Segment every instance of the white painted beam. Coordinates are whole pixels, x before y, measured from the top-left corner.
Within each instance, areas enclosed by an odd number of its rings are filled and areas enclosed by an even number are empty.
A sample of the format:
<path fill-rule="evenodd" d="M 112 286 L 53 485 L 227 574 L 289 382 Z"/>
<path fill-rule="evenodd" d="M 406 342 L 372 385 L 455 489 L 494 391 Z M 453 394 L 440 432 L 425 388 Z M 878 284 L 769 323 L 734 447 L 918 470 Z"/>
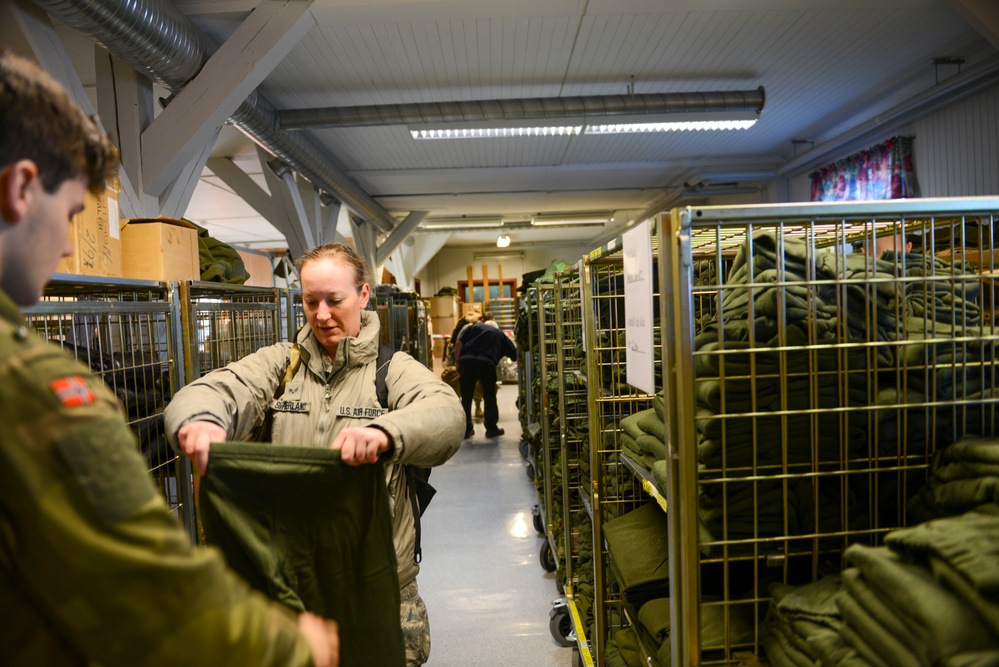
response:
<path fill-rule="evenodd" d="M 158 215 L 176 218 L 183 217 L 198 184 L 205 165 L 217 138 L 218 131 L 201 148 L 198 154 L 184 166 L 180 174 L 172 181 L 170 185 L 158 198 Z"/>
<path fill-rule="evenodd" d="M 316 22 L 309 10 L 312 3 L 307 0 L 263 0 L 258 6 L 209 60 L 195 79 L 186 85 L 142 135 L 142 168 L 144 188 L 149 193 L 159 195 L 165 190 L 193 155 L 216 134 L 228 118 L 246 98 L 287 55 Z"/>
<path fill-rule="evenodd" d="M 159 216 L 158 199 L 142 197 L 141 150 L 140 138 L 143 129 L 151 123 L 154 116 L 154 104 L 152 83 L 144 76 L 116 57 L 102 50 L 95 50 L 95 63 L 97 78 L 98 112 L 119 151 L 123 184 L 120 200 L 123 218 Z"/>
<path fill-rule="evenodd" d="M 246 172 L 241 169 L 229 158 L 208 158 L 207 167 L 260 215 L 276 228 L 278 225 L 275 220 L 274 203 L 271 196 L 254 181 Z"/>
<path fill-rule="evenodd" d="M 63 86 L 85 112 L 95 116 L 95 111 L 83 85 L 61 40 L 55 31 L 47 14 L 36 7 L 20 2 L 0 2 L 0 43 L 11 48 L 20 55 L 34 59 L 45 71 Z"/>
<path fill-rule="evenodd" d="M 395 250 L 400 247 L 402 243 L 428 214 L 428 211 L 412 211 L 402 222 L 398 224 L 378 248 L 376 260 L 379 263 L 384 263 Z"/>
<path fill-rule="evenodd" d="M 295 258 L 301 257 L 312 245 L 306 236 L 307 225 L 302 216 L 298 186 L 294 180 L 294 174 L 290 169 L 281 177 L 276 175 L 267 163 L 276 159 L 258 145 L 256 149 L 267 185 L 271 193 L 273 216 L 271 222 L 279 232 L 283 234 L 288 244 L 290 254 Z M 295 196 L 299 199 L 298 205 L 296 205 Z"/>

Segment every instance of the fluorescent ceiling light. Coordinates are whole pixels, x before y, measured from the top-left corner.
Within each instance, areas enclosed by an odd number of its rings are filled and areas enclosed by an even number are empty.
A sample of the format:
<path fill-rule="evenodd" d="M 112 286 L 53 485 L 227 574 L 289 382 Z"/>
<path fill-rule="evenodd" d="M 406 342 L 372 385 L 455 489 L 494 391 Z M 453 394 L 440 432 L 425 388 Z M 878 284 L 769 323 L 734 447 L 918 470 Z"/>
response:
<path fill-rule="evenodd" d="M 602 225 L 611 222 L 611 217 L 583 217 L 561 216 L 547 215 L 549 216 L 535 216 L 531 222 L 532 226 L 553 226 L 576 225 Z"/>
<path fill-rule="evenodd" d="M 750 111 L 716 112 L 679 112 L 641 115 L 612 115 L 575 118 L 553 118 L 539 119 L 455 122 L 407 126 L 412 136 L 415 140 L 439 139 L 522 137 L 566 137 L 580 135 L 600 135 L 630 133 L 647 133 L 677 131 L 699 131 L 749 129 L 758 121 L 758 113 Z"/>
<path fill-rule="evenodd" d="M 420 224 L 420 228 L 427 230 L 437 230 L 444 231 L 452 229 L 460 229 L 477 228 L 486 229 L 499 228 L 503 226 L 503 222 L 500 218 L 494 217 L 485 218 L 481 217 L 471 217 L 467 218 L 438 218 L 429 220 L 425 220 Z"/>
<path fill-rule="evenodd" d="M 415 129 L 411 126 L 409 130 L 413 139 L 419 140 L 469 138 L 491 138 L 537 136 L 571 136 L 580 134 L 583 128 L 580 124 L 575 126 L 529 127 L 506 127 L 488 128 L 484 127 L 466 128 Z"/>
<path fill-rule="evenodd" d="M 501 234 L 497 239 L 496 244 L 498 248 L 505 248 L 510 246 L 511 240 L 508 234 Z"/>

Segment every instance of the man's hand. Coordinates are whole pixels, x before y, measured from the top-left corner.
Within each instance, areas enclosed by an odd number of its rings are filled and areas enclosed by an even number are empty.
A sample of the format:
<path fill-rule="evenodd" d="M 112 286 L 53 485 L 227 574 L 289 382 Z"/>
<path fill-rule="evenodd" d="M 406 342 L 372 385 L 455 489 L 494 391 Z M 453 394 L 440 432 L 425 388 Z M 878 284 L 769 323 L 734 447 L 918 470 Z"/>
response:
<path fill-rule="evenodd" d="M 227 433 L 223 428 L 213 422 L 207 421 L 193 421 L 182 426 L 178 432 L 178 444 L 185 455 L 195 464 L 199 474 L 204 475 L 207 469 L 209 454 L 209 449 L 212 442 L 221 442 L 227 440 Z"/>
<path fill-rule="evenodd" d="M 341 458 L 344 463 L 354 466 L 377 462 L 379 455 L 384 452 L 388 451 L 391 445 L 388 434 L 380 429 L 370 427 L 345 428 L 338 434 L 331 445 L 331 449 L 339 449 L 341 453 Z"/>
<path fill-rule="evenodd" d="M 339 667 L 339 639 L 337 622 L 330 620 L 326 620 L 309 612 L 302 612 L 298 618 L 298 624 L 299 630 L 309 643 L 312 653 L 315 667 Z"/>

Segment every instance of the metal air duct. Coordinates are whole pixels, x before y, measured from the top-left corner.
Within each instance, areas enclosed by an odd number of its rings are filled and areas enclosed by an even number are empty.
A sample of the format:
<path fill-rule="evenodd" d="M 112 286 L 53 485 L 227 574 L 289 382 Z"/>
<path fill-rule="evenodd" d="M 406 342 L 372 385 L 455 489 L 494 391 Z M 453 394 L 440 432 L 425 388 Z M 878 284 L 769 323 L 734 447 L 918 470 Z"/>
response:
<path fill-rule="evenodd" d="M 465 101 L 281 110 L 277 114 L 280 129 L 294 129 L 397 125 L 489 121 L 513 121 L 533 119 L 594 118 L 621 116 L 638 116 L 675 113 L 724 112 L 761 112 L 765 103 L 765 90 L 761 87 L 751 91 L 736 91 L 544 98 Z"/>
<path fill-rule="evenodd" d="M 33 0 L 34 4 L 91 39 L 153 81 L 176 93 L 196 76 L 216 48 L 193 22 L 171 4 L 162 0 Z M 275 109 L 255 92 L 231 115 L 230 122 L 318 187 L 339 199 L 384 232 L 390 231 L 397 221 L 366 192 L 302 137 L 284 132 L 278 128 Z"/>

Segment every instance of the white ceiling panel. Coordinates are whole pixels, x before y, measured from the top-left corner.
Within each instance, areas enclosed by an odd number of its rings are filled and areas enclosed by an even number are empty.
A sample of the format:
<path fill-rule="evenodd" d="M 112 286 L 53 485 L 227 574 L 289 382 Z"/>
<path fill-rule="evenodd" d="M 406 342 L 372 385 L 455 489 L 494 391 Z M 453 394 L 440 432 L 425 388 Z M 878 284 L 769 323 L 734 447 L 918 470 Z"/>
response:
<path fill-rule="evenodd" d="M 765 88 L 767 101 L 759 122 L 751 130 L 596 137 L 414 141 L 403 126 L 313 128 L 299 132 L 399 220 L 413 209 L 451 216 L 575 210 L 643 209 L 703 170 L 776 169 L 812 145 L 840 137 L 901 103 L 917 97 L 957 70 L 931 66 L 934 57 L 961 56 L 969 65 L 996 55 L 996 48 L 946 0 L 598 0 L 316 0 L 311 9 L 317 24 L 265 81 L 260 90 L 277 109 L 444 102 L 471 100 L 749 90 Z M 218 219 L 234 235 L 253 216 L 207 171 L 191 205 L 192 219 Z M 177 0 L 177 4 L 220 40 L 233 31 L 253 5 L 253 1 Z M 253 155 L 249 140 L 229 132 L 212 155 Z M 236 162 L 252 173 L 260 170 L 254 159 Z M 459 233 L 448 244 L 463 243 Z"/>

